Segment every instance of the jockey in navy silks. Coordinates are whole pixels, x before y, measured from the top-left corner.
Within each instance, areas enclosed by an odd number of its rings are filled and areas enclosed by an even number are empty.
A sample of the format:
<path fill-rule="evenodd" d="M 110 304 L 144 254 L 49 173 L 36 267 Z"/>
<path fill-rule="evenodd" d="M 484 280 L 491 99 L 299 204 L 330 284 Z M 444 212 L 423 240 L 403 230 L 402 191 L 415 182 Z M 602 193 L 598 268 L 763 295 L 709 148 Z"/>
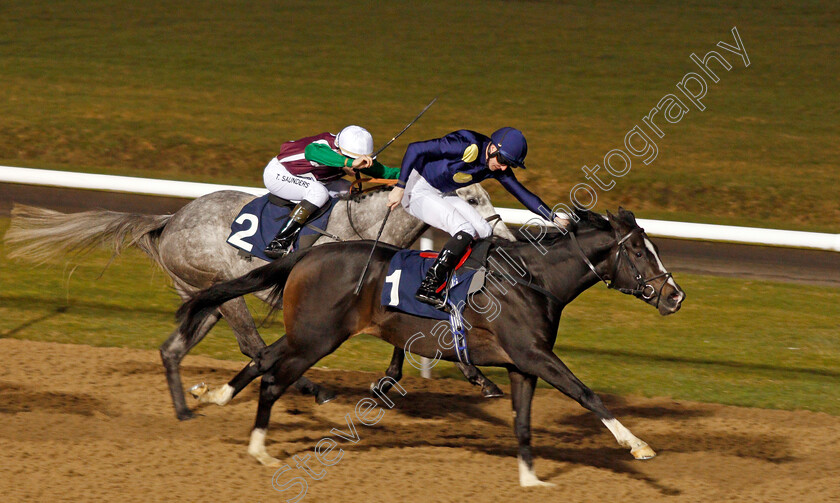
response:
<path fill-rule="evenodd" d="M 291 213 L 288 221 L 263 252 L 270 258 L 278 258 L 287 251 L 310 215 L 329 201 L 330 196 L 349 190 L 350 182 L 341 177 L 354 173 L 356 169 L 371 177 L 396 179 L 400 170 L 387 167 L 370 157 L 373 151 L 373 140 L 371 134 L 362 127 L 351 125 L 346 127 L 337 135 L 326 133 L 287 142 L 282 145 L 279 153 L 266 167 L 263 174 L 265 185 L 272 194 L 287 200 L 299 201 Z"/>
<path fill-rule="evenodd" d="M 516 178 L 511 168 L 525 168 L 524 161 L 527 151 L 527 144 L 523 134 L 517 129 L 506 127 L 495 131 L 491 138 L 470 130 L 459 130 L 437 139 L 413 143 L 409 146 L 403 159 L 398 183 L 389 196 L 388 206 L 392 209 L 401 203 L 411 215 L 451 235 L 423 280 L 415 296 L 417 300 L 441 309 L 445 307 L 444 286 L 448 276 L 463 257 L 475 238 L 486 238 L 492 234 L 492 228 L 473 208 L 452 193 L 457 189 L 490 178 L 496 179 L 529 210 L 539 215 L 553 215 L 550 208 L 538 197 L 526 189 Z M 552 220 L 563 228 L 568 222 L 563 218 L 554 215 Z"/>

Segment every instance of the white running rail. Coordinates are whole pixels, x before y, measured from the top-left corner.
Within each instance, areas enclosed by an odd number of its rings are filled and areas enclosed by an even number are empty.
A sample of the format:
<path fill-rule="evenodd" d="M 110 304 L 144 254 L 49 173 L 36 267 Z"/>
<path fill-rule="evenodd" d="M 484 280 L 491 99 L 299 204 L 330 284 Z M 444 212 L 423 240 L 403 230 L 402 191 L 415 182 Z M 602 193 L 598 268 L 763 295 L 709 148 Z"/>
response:
<path fill-rule="evenodd" d="M 0 166 L 0 182 L 112 191 L 192 198 L 221 190 L 236 190 L 260 196 L 268 192 L 265 188 L 261 188 L 141 178 Z M 763 245 L 812 248 L 825 250 L 840 251 L 840 234 L 821 233 L 733 226 L 641 219 L 637 219 L 640 226 L 644 227 L 648 234 L 656 236 L 711 241 L 723 241 Z M 528 211 L 520 209 L 496 208 L 505 223 L 521 225 L 533 224 L 541 218 Z"/>

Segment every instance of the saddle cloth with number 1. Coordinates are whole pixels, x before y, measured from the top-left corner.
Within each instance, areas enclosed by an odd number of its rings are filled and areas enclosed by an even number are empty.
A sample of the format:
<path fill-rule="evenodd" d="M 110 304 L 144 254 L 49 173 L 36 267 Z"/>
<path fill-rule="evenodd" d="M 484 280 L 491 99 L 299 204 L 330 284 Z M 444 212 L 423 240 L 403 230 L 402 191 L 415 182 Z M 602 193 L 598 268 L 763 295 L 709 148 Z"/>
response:
<path fill-rule="evenodd" d="M 449 314 L 426 304 L 417 301 L 414 296 L 427 271 L 435 261 L 438 253 L 412 250 L 401 250 L 395 254 L 390 263 L 388 273 L 381 293 L 381 304 L 412 315 L 441 320 L 449 320 Z M 476 245 L 462 265 L 452 273 L 449 285 L 449 302 L 457 306 L 463 305 L 469 295 L 481 289 L 484 283 L 483 265 L 490 244 L 483 242 Z"/>

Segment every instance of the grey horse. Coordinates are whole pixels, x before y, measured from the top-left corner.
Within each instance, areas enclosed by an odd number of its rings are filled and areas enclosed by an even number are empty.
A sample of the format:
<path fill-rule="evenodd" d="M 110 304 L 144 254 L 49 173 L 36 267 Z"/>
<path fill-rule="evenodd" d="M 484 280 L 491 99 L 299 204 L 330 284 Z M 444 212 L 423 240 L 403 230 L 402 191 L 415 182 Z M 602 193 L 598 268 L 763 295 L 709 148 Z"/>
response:
<path fill-rule="evenodd" d="M 244 255 L 227 243 L 231 223 L 243 206 L 255 198 L 252 194 L 235 191 L 219 191 L 197 198 L 172 215 L 154 215 L 95 210 L 71 214 L 15 204 L 10 225 L 4 240 L 12 250 L 8 257 L 25 257 L 39 263 L 63 254 L 80 254 L 99 246 L 109 247 L 117 255 L 126 244 L 141 249 L 171 277 L 175 291 L 185 302 L 194 293 L 217 283 L 238 277 L 266 263 L 260 259 Z M 223 316 L 234 331 L 242 353 L 253 359 L 265 345 L 243 298 L 237 298 L 223 304 L 214 315 L 207 318 L 193 341 L 187 343 L 177 328 L 159 348 L 177 417 L 182 420 L 194 417 L 193 412 L 187 407 L 180 374 L 180 362 Z M 387 211 L 387 190 L 374 190 L 360 195 L 348 196 L 336 205 L 329 219 L 326 232 L 341 240 L 374 239 Z M 381 241 L 400 247 L 408 247 L 429 227 L 400 207 L 392 212 L 382 233 Z M 458 190 L 458 195 L 492 223 L 495 235 L 511 240 L 516 238 L 498 217 L 486 191 L 476 184 Z M 474 367 L 458 366 L 471 383 L 481 385 L 485 396 L 496 396 L 502 392 Z M 314 395 L 319 403 L 324 403 L 336 395 L 302 377 L 295 385 L 300 391 Z M 404 354 L 401 349 L 396 349 L 387 375 L 400 379 Z M 316 245 L 336 240 L 326 235 L 315 240 Z M 255 294 L 263 300 L 268 300 L 264 293 Z"/>

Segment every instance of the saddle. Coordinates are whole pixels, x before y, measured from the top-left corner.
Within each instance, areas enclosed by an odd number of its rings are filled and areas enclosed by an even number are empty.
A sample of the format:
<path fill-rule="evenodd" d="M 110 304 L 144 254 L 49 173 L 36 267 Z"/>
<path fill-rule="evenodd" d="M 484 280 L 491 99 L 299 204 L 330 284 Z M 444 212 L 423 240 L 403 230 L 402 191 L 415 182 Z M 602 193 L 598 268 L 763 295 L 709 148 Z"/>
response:
<path fill-rule="evenodd" d="M 231 232 L 227 240 L 228 244 L 238 249 L 240 253 L 248 257 L 254 256 L 263 260 L 271 261 L 263 252 L 268 244 L 284 225 L 296 203 L 278 197 L 270 193 L 253 200 L 244 206 L 231 225 Z M 331 197 L 330 201 L 313 214 L 299 234 L 293 246 L 295 250 L 309 247 L 319 238 L 326 227 L 332 210 L 339 199 Z"/>
<path fill-rule="evenodd" d="M 450 319 L 450 314 L 415 300 L 414 295 L 426 273 L 433 263 L 438 254 L 434 252 L 411 250 L 400 250 L 392 258 L 381 296 L 381 305 L 420 317 L 442 320 Z M 469 249 L 453 273 L 448 284 L 449 300 L 457 306 L 464 305 L 468 296 L 479 291 L 484 287 L 487 258 L 492 244 L 488 241 L 480 241 Z"/>

